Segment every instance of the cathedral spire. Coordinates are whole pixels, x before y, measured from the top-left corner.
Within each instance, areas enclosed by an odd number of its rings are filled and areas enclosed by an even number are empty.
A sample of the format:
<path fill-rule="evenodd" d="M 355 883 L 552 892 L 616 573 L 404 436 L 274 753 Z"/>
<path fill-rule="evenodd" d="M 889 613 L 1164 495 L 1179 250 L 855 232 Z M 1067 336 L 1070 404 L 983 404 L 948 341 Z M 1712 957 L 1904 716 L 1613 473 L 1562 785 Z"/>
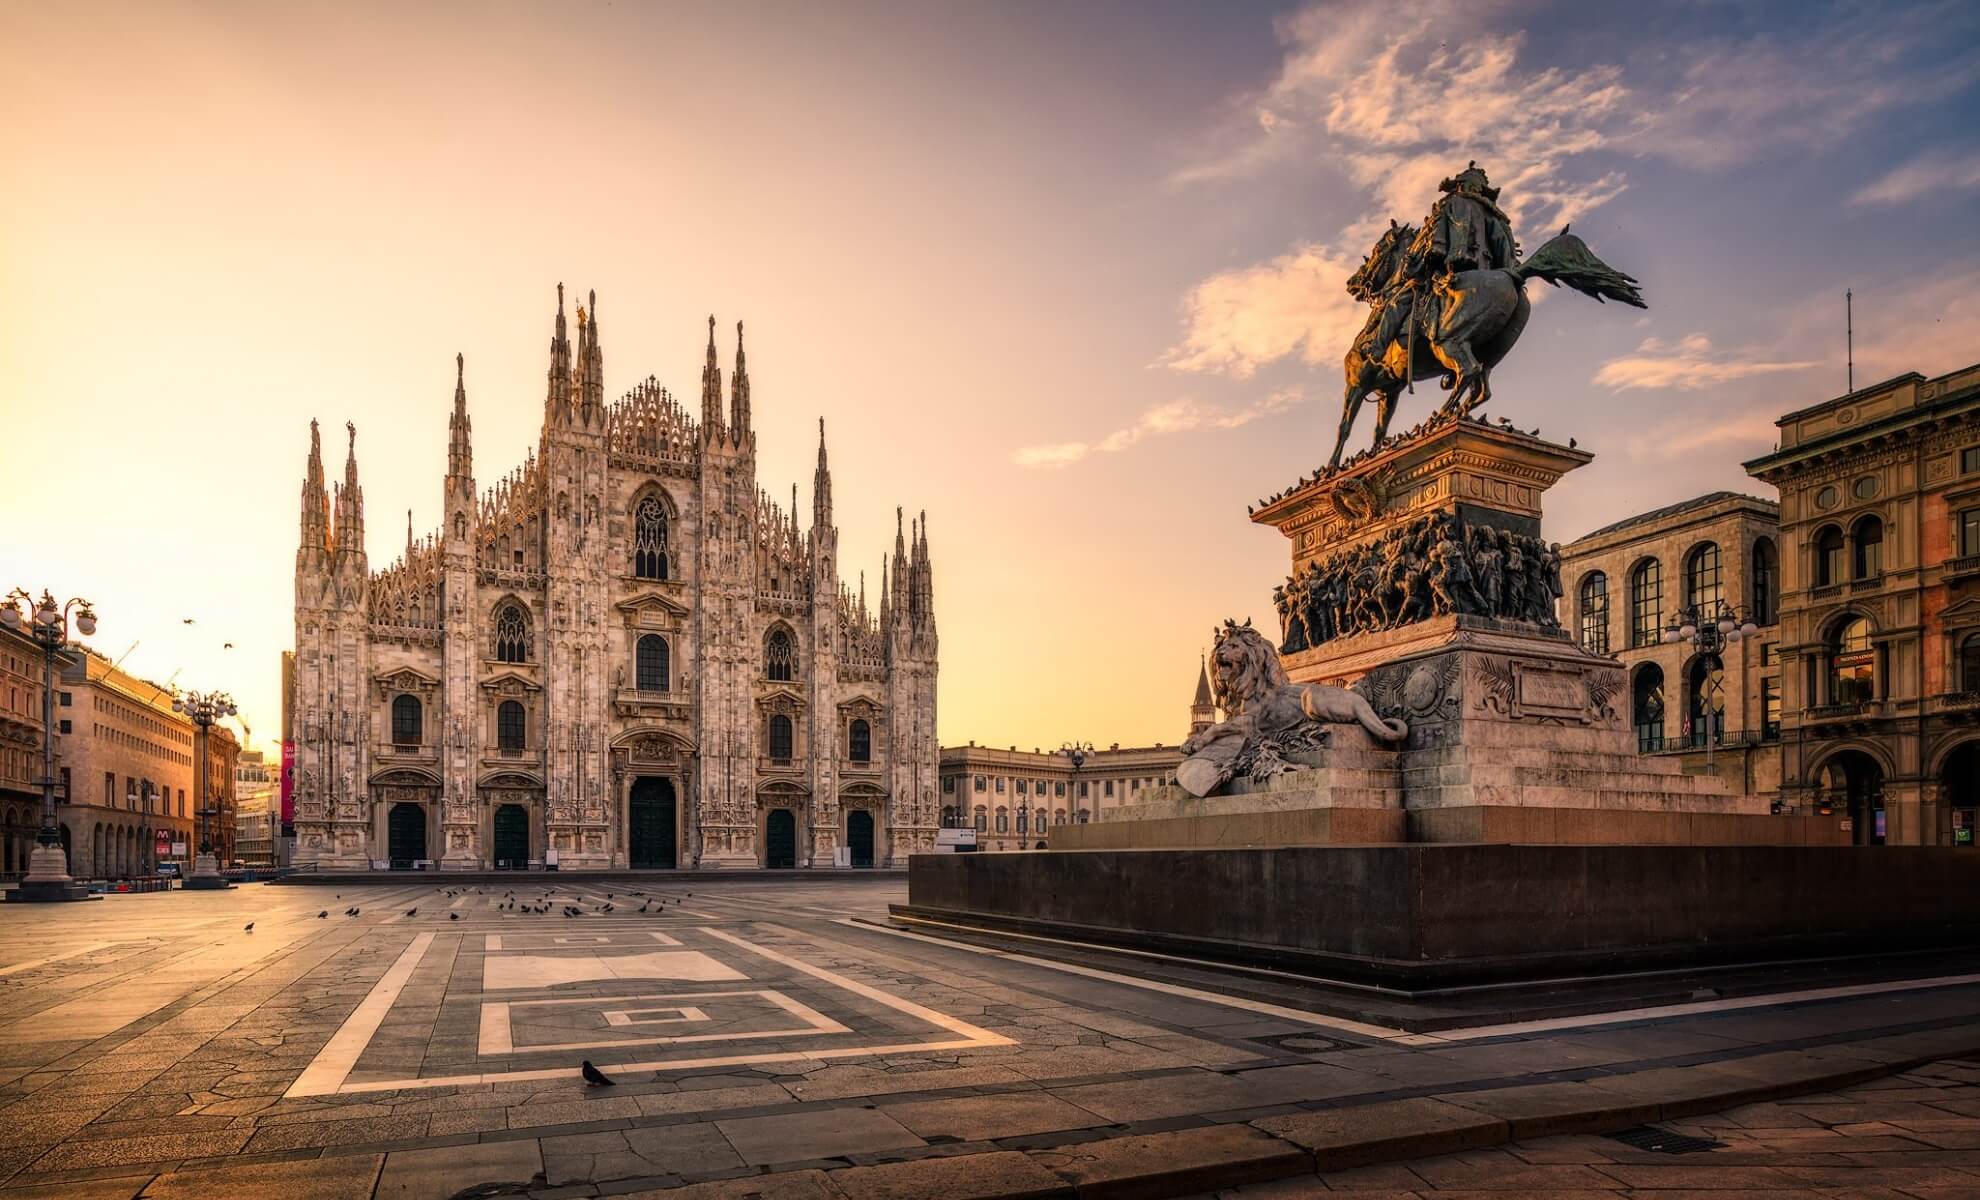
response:
<path fill-rule="evenodd" d="M 730 423 L 735 436 L 739 439 L 746 437 L 750 431 L 751 419 L 750 388 L 746 368 L 743 338 L 743 322 L 739 320 L 736 325 L 737 337 L 737 348 L 731 382 L 731 416 Z"/>
<path fill-rule="evenodd" d="M 564 288 L 561 281 L 558 285 L 558 305 L 550 347 L 550 360 L 546 398 L 545 419 L 546 428 L 564 423 L 569 417 L 571 376 L 571 350 L 567 335 L 567 327 L 564 306 Z"/>
<path fill-rule="evenodd" d="M 1190 709 L 1190 731 L 1192 735 L 1201 732 L 1215 724 L 1215 704 L 1207 673 L 1207 660 L 1200 657 L 1199 679 Z"/>
<path fill-rule="evenodd" d="M 338 555 L 353 554 L 362 556 L 364 552 L 363 501 L 355 455 L 355 424 L 347 421 L 349 441 L 344 481 L 339 491 L 334 534 Z"/>
<path fill-rule="evenodd" d="M 310 424 L 310 447 L 301 494 L 301 527 L 299 556 L 322 552 L 327 548 L 329 529 L 329 510 L 318 423 L 313 419 Z"/>
<path fill-rule="evenodd" d="M 827 455 L 824 417 L 819 418 L 819 445 L 814 478 L 814 528 L 829 528 L 832 523 L 832 506 L 831 479 Z"/>
<path fill-rule="evenodd" d="M 587 292 L 587 305 L 580 309 L 580 353 L 578 371 L 579 376 L 576 400 L 586 423 L 595 422 L 600 416 L 604 407 L 602 353 L 595 289 Z"/>
<path fill-rule="evenodd" d="M 462 489 L 465 495 L 471 496 L 473 474 L 471 440 L 471 423 L 468 413 L 464 382 L 464 355 L 457 353 L 457 381 L 452 412 L 449 422 L 449 444 L 448 479 L 451 486 Z"/>
<path fill-rule="evenodd" d="M 721 381 L 715 342 L 716 318 L 711 314 L 708 319 L 709 332 L 702 381 L 702 425 L 704 438 L 713 438 L 719 436 L 723 428 L 721 401 Z"/>

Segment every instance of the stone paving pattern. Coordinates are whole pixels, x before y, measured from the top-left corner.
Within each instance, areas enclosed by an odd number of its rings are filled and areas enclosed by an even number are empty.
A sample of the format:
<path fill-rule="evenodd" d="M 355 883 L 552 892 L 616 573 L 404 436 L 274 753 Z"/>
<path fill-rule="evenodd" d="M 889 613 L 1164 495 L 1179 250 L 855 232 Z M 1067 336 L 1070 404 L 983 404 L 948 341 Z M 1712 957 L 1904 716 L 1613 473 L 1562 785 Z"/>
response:
<path fill-rule="evenodd" d="M 1759 1191 L 1887 1186 L 1912 1195 L 1980 1194 L 1980 1067 L 1957 1058 L 1980 1051 L 1980 985 L 1968 982 L 1796 1004 L 1539 1026 L 1478 1035 L 1397 1036 L 1262 1004 L 846 924 L 902 898 L 898 880 L 590 885 L 531 876 L 515 881 L 520 898 L 560 883 L 548 915 L 505 911 L 501 888 L 447 897 L 444 878 L 342 888 L 249 885 L 232 892 L 118 896 L 98 904 L 0 909 L 0 1197 L 442 1197 L 478 1186 L 530 1195 L 847 1196 L 1180 1195 L 1253 1182 L 1287 1196 L 1357 1185 L 1403 1194 L 1512 1189 L 1577 1177 L 1598 1195 L 1633 1187 L 1712 1188 L 1750 1177 Z M 712 1060 L 661 1071 L 624 1070 L 615 1089 L 583 1088 L 573 1052 L 481 1054 L 485 1005 L 554 997 L 619 1011 L 615 996 L 777 989 L 846 1027 L 844 1032 L 784 1037 L 710 1009 L 710 1020 L 743 1040 L 583 1051 L 608 1069 L 660 1053 Z M 499 992 L 485 986 L 491 958 L 676 954 L 672 942 L 749 978 L 744 983 L 601 979 Z M 1586 1131 L 1649 1121 L 1711 1134 L 1728 1148 L 1682 1157 L 1643 1154 Z M 292 1095 L 370 1003 L 380 1018 L 349 1056 L 348 1084 L 386 1090 Z M 957 1039 L 955 1027 L 984 1034 L 966 1048 L 865 1054 L 861 1047 Z M 517 1069 L 550 1077 L 432 1086 L 430 1079 Z M 423 944 L 400 989 L 378 1004 L 394 969 Z M 628 889 L 667 899 L 665 912 L 641 914 Z M 1819 1174 L 1802 1185 L 1782 1173 L 1795 1155 Z M 1798 1095 L 1823 1082 L 1856 1086 L 1828 1097 Z"/>

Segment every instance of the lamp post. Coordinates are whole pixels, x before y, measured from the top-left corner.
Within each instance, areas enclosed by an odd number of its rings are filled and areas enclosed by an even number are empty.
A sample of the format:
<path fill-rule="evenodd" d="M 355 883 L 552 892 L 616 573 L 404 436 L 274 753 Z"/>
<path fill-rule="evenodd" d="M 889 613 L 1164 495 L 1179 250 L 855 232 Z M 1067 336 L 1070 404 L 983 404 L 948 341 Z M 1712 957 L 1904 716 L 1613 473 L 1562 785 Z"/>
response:
<path fill-rule="evenodd" d="M 1079 797 L 1077 789 L 1079 782 L 1079 772 L 1084 763 L 1095 749 L 1091 742 L 1068 742 L 1062 744 L 1059 753 L 1067 758 L 1072 767 L 1073 803 L 1074 820 L 1077 824 L 1077 815 L 1080 810 L 1078 804 Z"/>
<path fill-rule="evenodd" d="M 1676 611 L 1662 633 L 1662 641 L 1667 644 L 1689 642 L 1697 656 L 1710 655 L 1718 657 L 1727 646 L 1758 633 L 1759 627 L 1744 610 L 1721 603 L 1710 617 L 1702 615 L 1698 606 L 1688 606 Z M 1708 772 L 1716 774 L 1715 747 L 1719 716 L 1717 704 L 1708 699 L 1706 703 L 1706 763 Z"/>
<path fill-rule="evenodd" d="M 197 727 L 195 740 L 197 812 L 200 822 L 200 845 L 192 873 L 185 878 L 183 887 L 194 890 L 222 890 L 230 887 L 220 872 L 211 841 L 210 818 L 219 811 L 209 794 L 209 773 L 208 750 L 211 727 L 220 720 L 239 711 L 229 695 L 219 692 L 189 692 L 174 698 L 173 709 L 185 715 Z"/>
<path fill-rule="evenodd" d="M 42 821 L 26 879 L 6 897 L 14 902 L 68 901 L 101 899 L 71 877 L 55 813 L 54 724 L 54 668 L 60 652 L 68 645 L 72 609 L 75 629 L 84 636 L 93 635 L 97 623 L 89 601 L 75 597 L 60 606 L 46 589 L 37 603 L 26 590 L 15 588 L 0 605 L 0 622 L 10 629 L 27 634 L 43 652 L 44 688 L 42 712 Z"/>

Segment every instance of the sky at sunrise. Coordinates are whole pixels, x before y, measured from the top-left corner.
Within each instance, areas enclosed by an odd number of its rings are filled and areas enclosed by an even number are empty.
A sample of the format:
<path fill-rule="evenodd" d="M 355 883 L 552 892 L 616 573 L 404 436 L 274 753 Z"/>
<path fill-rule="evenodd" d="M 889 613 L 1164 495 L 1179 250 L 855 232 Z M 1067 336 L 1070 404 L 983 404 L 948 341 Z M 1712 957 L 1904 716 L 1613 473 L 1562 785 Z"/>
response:
<path fill-rule="evenodd" d="M 736 319 L 747 320 L 761 484 L 808 516 L 818 417 L 827 420 L 843 573 L 875 595 L 898 504 L 928 514 L 941 645 L 940 738 L 997 745 L 1180 741 L 1201 649 L 1226 615 L 1274 624 L 1269 592 L 1289 567 L 1285 541 L 1245 511 L 1326 459 L 1340 411 L 1341 355 L 1366 313 L 1340 286 L 1387 219 L 1422 220 L 1440 180 L 1475 159 L 1489 171 L 1528 251 L 1569 221 L 1599 255 L 1641 281 L 1647 313 L 1547 289 L 1486 410 L 1597 455 L 1548 494 L 1547 536 L 1564 542 L 1610 520 L 1722 487 L 1769 495 L 1739 464 L 1774 445 L 1774 417 L 1844 390 L 1843 289 L 1855 290 L 1857 383 L 1980 361 L 1980 4 L 1346 2 L 1342 3 L 200 4 L 0 4 L 0 584 L 90 597 L 102 622 L 93 644 L 143 676 L 233 692 L 259 746 L 278 736 L 278 654 L 290 646 L 299 489 L 312 417 L 322 421 L 333 476 L 354 420 L 374 569 L 438 524 L 456 353 L 464 353 L 479 481 L 489 485 L 536 444 L 556 284 L 597 292 L 608 395 L 652 374 L 694 406 L 708 313 L 721 319 L 726 374 Z M 1396 421 L 1411 426 L 1442 398 L 1421 386 Z"/>

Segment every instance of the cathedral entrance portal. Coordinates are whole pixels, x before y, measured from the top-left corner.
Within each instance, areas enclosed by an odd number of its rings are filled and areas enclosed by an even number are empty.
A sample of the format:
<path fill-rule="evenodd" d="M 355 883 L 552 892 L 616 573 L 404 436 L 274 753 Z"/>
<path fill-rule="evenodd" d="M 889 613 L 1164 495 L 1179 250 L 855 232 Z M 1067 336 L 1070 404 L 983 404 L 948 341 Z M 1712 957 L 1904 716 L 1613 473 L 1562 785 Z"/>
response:
<path fill-rule="evenodd" d="M 635 869 L 676 867 L 677 813 L 675 790 L 670 779 L 643 777 L 633 783 L 629 803 L 628 849 L 630 865 Z"/>
<path fill-rule="evenodd" d="M 790 809 L 777 808 L 769 810 L 766 815 L 765 838 L 765 868 L 794 868 L 796 864 L 796 814 Z"/>
<path fill-rule="evenodd" d="M 863 809 L 853 809 L 848 812 L 846 818 L 847 841 L 849 850 L 850 864 L 854 867 L 870 868 L 874 866 L 874 820 L 871 813 Z"/>
<path fill-rule="evenodd" d="M 521 805 L 505 804 L 495 810 L 493 818 L 493 851 L 495 870 L 526 870 L 529 858 L 528 813 Z"/>
<path fill-rule="evenodd" d="M 388 815 L 388 856 L 393 870 L 411 870 L 417 861 L 427 859 L 425 809 L 420 804 L 401 802 L 393 805 Z"/>

